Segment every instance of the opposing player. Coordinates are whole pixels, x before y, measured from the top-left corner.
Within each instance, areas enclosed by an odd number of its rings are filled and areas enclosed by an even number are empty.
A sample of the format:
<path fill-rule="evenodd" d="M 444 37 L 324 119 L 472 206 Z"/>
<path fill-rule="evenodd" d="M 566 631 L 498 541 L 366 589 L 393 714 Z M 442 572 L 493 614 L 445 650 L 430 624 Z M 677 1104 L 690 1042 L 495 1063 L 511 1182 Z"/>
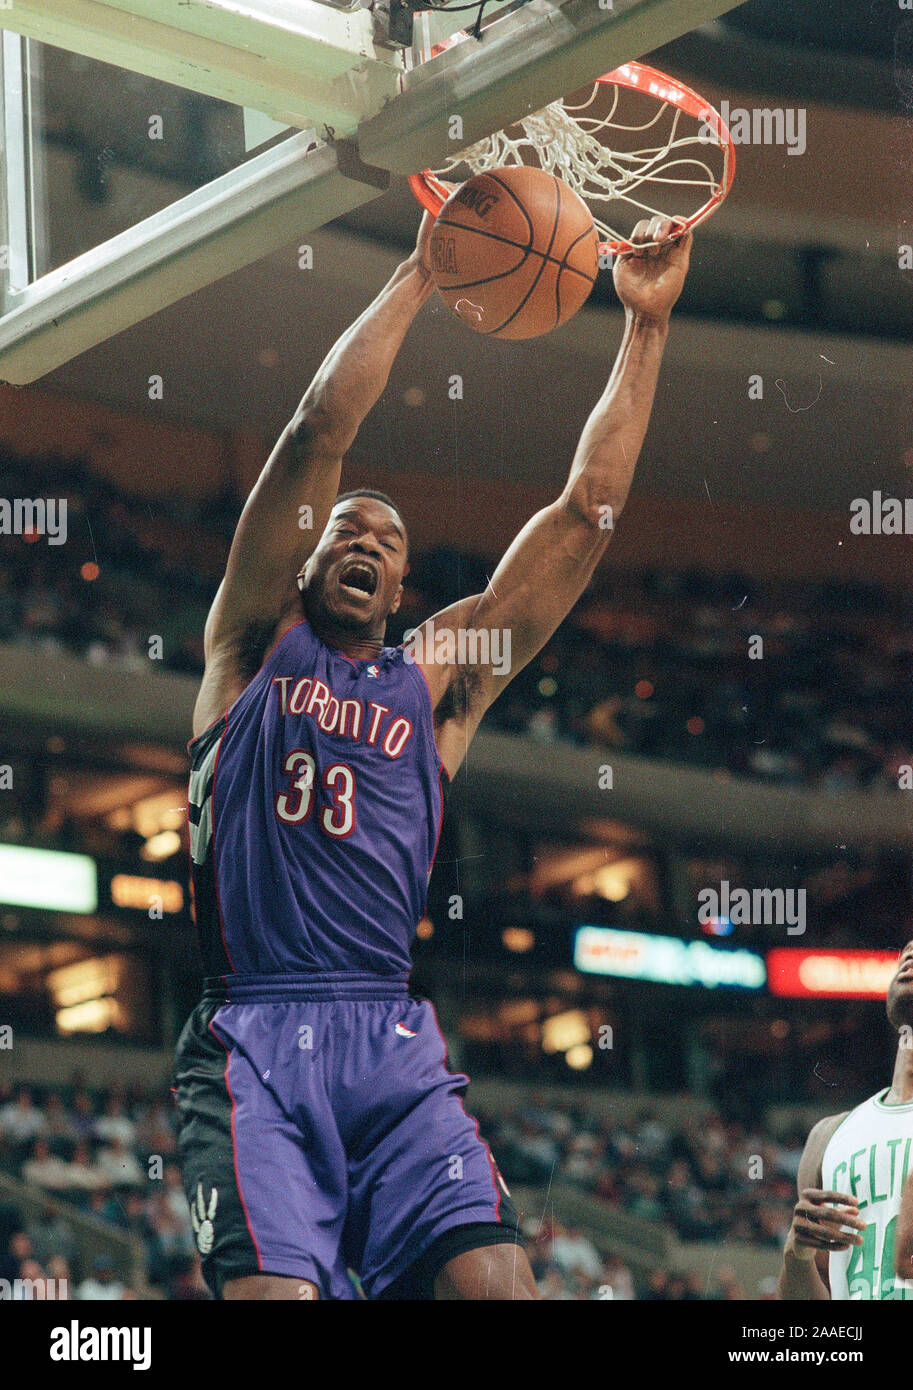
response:
<path fill-rule="evenodd" d="M 851 1111 L 825 1118 L 812 1128 L 797 1173 L 799 1196 L 785 1248 L 778 1290 L 779 1299 L 807 1300 L 848 1299 L 862 1300 L 913 1299 L 913 1284 L 899 1282 L 901 1249 L 894 1255 L 901 1201 L 913 1163 L 913 1048 L 909 1045 L 913 1023 L 913 939 L 903 949 L 886 998 L 887 1017 L 899 1035 L 892 1084 Z"/>
<path fill-rule="evenodd" d="M 487 588 L 436 615 L 407 650 L 384 646 L 385 625 L 400 603 L 408 556 L 407 527 L 393 502 L 370 490 L 337 496 L 343 457 L 382 390 L 408 326 L 431 293 L 426 216 L 414 252 L 326 358 L 245 504 L 205 632 L 206 668 L 195 711 L 189 805 L 196 920 L 208 979 L 179 1043 L 175 1074 L 184 1178 L 208 1284 L 224 1299 L 353 1298 L 352 1269 L 368 1298 L 535 1299 L 538 1295 L 507 1191 L 461 1100 L 468 1079 L 449 1073 L 433 1009 L 409 995 L 410 941 L 424 908 L 445 795 L 488 706 L 549 637 L 585 590 L 624 504 L 649 419 L 670 313 L 685 280 L 691 240 L 660 220 L 638 226 L 637 242 L 662 241 L 617 260 L 614 280 L 627 317 L 623 340 L 608 386 L 586 424 L 562 495 L 532 518 L 506 553 Z M 458 639 L 460 631 L 510 630 L 511 670 L 461 661 L 460 653 L 493 649 Z M 434 657 L 450 645 L 455 659 L 438 665 Z"/>
<path fill-rule="evenodd" d="M 907 1181 L 902 1198 L 895 1239 L 895 1273 L 899 1279 L 913 1281 L 913 1175 Z"/>

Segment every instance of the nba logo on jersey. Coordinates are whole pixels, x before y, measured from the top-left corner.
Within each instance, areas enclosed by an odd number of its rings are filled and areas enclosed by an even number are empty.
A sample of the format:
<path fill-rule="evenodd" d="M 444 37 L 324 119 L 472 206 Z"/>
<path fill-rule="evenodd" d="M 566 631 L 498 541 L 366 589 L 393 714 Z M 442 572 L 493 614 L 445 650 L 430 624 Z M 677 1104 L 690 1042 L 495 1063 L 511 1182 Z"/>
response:
<path fill-rule="evenodd" d="M 376 664 L 372 664 L 367 669 L 367 675 L 371 678 L 379 678 L 379 668 Z"/>

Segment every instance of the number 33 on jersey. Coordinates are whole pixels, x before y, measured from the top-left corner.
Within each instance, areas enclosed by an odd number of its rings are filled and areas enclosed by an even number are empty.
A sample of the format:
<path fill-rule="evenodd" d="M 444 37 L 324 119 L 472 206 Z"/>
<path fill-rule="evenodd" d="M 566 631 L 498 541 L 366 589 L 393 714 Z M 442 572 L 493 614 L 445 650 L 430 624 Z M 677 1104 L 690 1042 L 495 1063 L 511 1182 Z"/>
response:
<path fill-rule="evenodd" d="M 435 747 L 432 706 L 427 684 L 418 665 L 407 661 L 401 648 L 386 648 L 371 660 L 355 661 L 321 641 L 305 621 L 289 630 L 232 708 L 188 746 L 192 761 L 189 810 L 195 914 L 207 974 L 362 970 L 381 975 L 408 974 L 413 931 L 425 908 L 428 879 L 439 837 L 446 775 Z"/>

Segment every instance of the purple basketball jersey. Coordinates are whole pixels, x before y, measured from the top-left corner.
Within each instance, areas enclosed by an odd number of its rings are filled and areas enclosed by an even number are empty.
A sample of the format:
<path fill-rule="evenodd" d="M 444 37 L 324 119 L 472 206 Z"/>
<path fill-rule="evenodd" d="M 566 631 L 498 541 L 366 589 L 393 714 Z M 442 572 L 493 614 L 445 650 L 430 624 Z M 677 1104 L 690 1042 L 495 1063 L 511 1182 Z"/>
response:
<path fill-rule="evenodd" d="M 357 972 L 389 977 L 409 974 L 411 940 L 426 903 L 428 881 L 440 831 L 445 773 L 434 742 L 433 716 L 428 686 L 418 665 L 406 661 L 401 648 L 386 648 L 374 659 L 354 660 L 324 643 L 304 620 L 290 630 L 228 712 L 188 746 L 192 759 L 189 803 L 195 912 L 207 974 L 286 974 L 318 972 Z"/>

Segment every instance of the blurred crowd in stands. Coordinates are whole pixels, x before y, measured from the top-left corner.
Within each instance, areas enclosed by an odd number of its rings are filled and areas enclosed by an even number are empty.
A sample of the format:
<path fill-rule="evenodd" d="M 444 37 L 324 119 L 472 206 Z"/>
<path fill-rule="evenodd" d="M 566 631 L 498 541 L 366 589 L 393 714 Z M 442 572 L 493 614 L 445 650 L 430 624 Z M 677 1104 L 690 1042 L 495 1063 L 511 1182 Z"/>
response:
<path fill-rule="evenodd" d="M 60 1091 L 22 1087 L 0 1093 L 0 1170 L 28 1184 L 31 1191 L 48 1198 L 23 1211 L 8 1202 L 0 1212 L 3 1234 L 0 1276 L 11 1283 L 16 1279 L 54 1279 L 57 1286 L 64 1280 L 71 1298 L 95 1300 L 147 1296 L 149 1286 L 170 1299 L 208 1298 L 202 1279 L 189 1213 L 176 1160 L 176 1139 L 169 1097 L 112 1091 L 100 1095 L 79 1084 Z M 58 1198 L 88 1222 L 71 1222 L 52 1200 Z M 106 1232 L 122 1239 L 104 1240 Z"/>
<path fill-rule="evenodd" d="M 913 692 L 913 600 L 862 585 L 761 584 L 741 576 L 663 573 L 618 576 L 605 571 L 541 654 L 518 678 L 486 722 L 549 743 L 561 740 L 599 744 L 650 758 L 701 765 L 727 775 L 748 776 L 787 786 L 812 786 L 834 793 L 861 787 L 874 792 L 896 788 L 901 770 L 913 761 L 913 732 L 909 714 Z M 68 497 L 68 543 L 50 546 L 44 537 L 0 536 L 0 642 L 33 643 L 78 655 L 96 665 L 148 670 L 151 638 L 162 639 L 161 667 L 199 674 L 205 616 L 222 571 L 239 506 L 229 492 L 200 502 L 173 497 L 153 503 L 126 495 L 76 461 L 50 458 L 28 461 L 28 495 Z M 484 589 L 492 565 L 481 557 L 439 550 L 413 557 L 408 591 L 389 640 L 454 599 Z M 0 496 L 22 496 L 25 471 L 21 460 L 0 454 Z"/>
<path fill-rule="evenodd" d="M 632 1121 L 603 1119 L 568 1102 L 558 1105 L 533 1101 L 512 1113 L 479 1114 L 480 1125 L 508 1182 L 560 1191 L 564 1185 L 628 1214 L 663 1224 L 683 1242 L 738 1240 L 777 1250 L 784 1244 L 791 1220 L 798 1166 L 806 1135 L 796 1132 L 777 1140 L 760 1127 L 725 1121 L 717 1111 L 708 1111 L 697 1124 L 672 1123 L 647 1110 Z"/>
<path fill-rule="evenodd" d="M 514 1112 L 478 1116 L 506 1180 L 541 1194 L 541 1217 L 527 1217 L 523 1230 L 538 1286 L 547 1299 L 731 1299 L 760 1296 L 757 1290 L 744 1291 L 730 1271 L 718 1269 L 714 1278 L 666 1269 L 640 1278 L 592 1236 L 555 1218 L 564 1191 L 588 1195 L 594 1202 L 590 1232 L 599 1231 L 601 1203 L 643 1219 L 688 1242 L 736 1239 L 777 1250 L 788 1231 L 802 1135 L 778 1143 L 770 1135 L 727 1123 L 713 1112 L 692 1126 L 670 1123 L 647 1111 L 632 1122 L 603 1121 L 569 1103 L 560 1107 L 532 1098 Z M 91 1090 L 79 1079 L 68 1088 L 0 1087 L 0 1171 L 27 1185 L 32 1200 L 18 1203 L 0 1188 L 0 1281 L 33 1280 L 70 1298 L 94 1300 L 152 1296 L 178 1300 L 208 1299 L 177 1162 L 174 1114 L 169 1098 L 139 1090 Z"/>

